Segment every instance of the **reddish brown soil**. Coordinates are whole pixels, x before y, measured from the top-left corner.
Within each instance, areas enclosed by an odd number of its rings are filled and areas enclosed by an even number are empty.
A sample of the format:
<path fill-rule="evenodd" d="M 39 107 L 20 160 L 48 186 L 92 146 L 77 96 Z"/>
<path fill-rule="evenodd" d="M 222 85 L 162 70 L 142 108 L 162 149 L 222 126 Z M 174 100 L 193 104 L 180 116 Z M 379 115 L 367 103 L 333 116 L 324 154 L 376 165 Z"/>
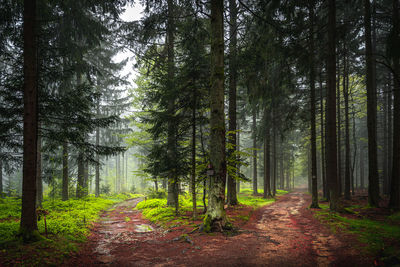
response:
<path fill-rule="evenodd" d="M 81 251 L 64 266 L 91 266 L 95 265 L 116 266 L 281 266 L 372 266 L 372 259 L 362 256 L 353 247 L 356 243 L 355 239 L 348 236 L 334 234 L 314 218 L 311 211 L 307 208 L 310 203 L 310 196 L 301 192 L 293 192 L 279 198 L 275 203 L 256 210 L 246 224 L 242 224 L 238 234 L 233 236 L 228 236 L 218 233 L 214 234 L 194 233 L 190 234 L 188 227 L 177 227 L 168 231 L 151 224 L 142 218 L 140 212 L 132 210 L 138 200 L 127 201 L 110 211 L 104 213 L 100 222 L 96 224 L 88 242 L 83 246 Z M 138 232 L 137 225 L 151 225 L 153 230 L 149 232 Z M 178 237 L 189 232 L 187 239 Z M 233 213 L 243 209 L 229 209 Z"/>

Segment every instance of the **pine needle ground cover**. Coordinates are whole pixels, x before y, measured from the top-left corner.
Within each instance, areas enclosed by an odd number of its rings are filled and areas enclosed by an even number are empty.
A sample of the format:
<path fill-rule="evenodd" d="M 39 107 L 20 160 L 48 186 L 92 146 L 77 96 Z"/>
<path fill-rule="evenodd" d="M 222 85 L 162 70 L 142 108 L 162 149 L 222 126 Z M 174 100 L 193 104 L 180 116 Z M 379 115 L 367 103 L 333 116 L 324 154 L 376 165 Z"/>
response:
<path fill-rule="evenodd" d="M 106 209 L 119 202 L 129 199 L 142 196 L 140 195 L 126 193 L 115 195 L 98 197 L 90 196 L 80 199 L 71 199 L 67 201 L 55 200 L 46 198 L 43 202 L 43 209 L 49 213 L 46 215 L 47 237 L 43 215 L 38 222 L 38 227 L 39 231 L 44 237 L 42 241 L 31 244 L 22 244 L 17 235 L 20 221 L 21 203 L 21 199 L 15 198 L 10 198 L 0 199 L 0 262 L 5 264 L 33 266 L 57 264 L 62 261 L 64 257 L 77 250 L 78 244 L 86 240 L 86 238 L 94 221 L 98 219 L 100 211 Z"/>

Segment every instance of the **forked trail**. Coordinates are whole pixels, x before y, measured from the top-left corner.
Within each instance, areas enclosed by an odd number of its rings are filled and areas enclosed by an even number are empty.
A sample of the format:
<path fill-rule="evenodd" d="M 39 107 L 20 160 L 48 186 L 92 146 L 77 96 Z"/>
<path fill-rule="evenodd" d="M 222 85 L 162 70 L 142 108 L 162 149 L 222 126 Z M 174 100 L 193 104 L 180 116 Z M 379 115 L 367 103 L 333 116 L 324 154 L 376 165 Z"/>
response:
<path fill-rule="evenodd" d="M 189 234 L 189 239 L 181 241 L 177 238 L 188 230 L 181 229 L 166 231 L 151 224 L 146 220 L 142 219 L 140 212 L 132 209 L 141 199 L 126 201 L 105 212 L 93 230 L 88 242 L 79 254 L 68 262 L 66 266 L 91 266 L 95 265 L 114 266 L 277 266 L 281 267 L 292 266 L 371 266 L 371 259 L 364 258 L 352 245 L 355 241 L 342 235 L 337 236 L 315 219 L 307 208 L 310 203 L 310 196 L 302 192 L 293 192 L 280 197 L 275 203 L 257 210 L 252 215 L 248 223 L 240 230 L 238 235 L 228 237 L 221 234 L 215 234 L 209 235 L 201 233 Z"/>

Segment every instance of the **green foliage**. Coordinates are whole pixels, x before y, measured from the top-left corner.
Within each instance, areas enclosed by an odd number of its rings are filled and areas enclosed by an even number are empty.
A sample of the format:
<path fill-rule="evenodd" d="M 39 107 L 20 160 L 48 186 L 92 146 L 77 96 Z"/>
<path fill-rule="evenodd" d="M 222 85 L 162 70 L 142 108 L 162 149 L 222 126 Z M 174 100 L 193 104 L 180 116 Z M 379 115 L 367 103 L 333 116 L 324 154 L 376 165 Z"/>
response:
<path fill-rule="evenodd" d="M 252 189 L 242 189 L 240 193 L 238 195 L 238 199 L 239 203 L 257 208 L 263 206 L 273 203 L 275 200 L 274 198 L 266 199 L 262 197 L 263 189 L 258 191 L 262 194 L 255 196 L 254 197 L 253 193 Z M 282 195 L 288 193 L 288 191 L 282 190 L 277 190 L 277 195 Z"/>
<path fill-rule="evenodd" d="M 157 191 L 152 188 L 148 188 L 146 195 L 147 195 L 149 199 L 160 199 L 165 198 L 167 197 L 167 193 L 164 189 L 160 189 Z"/>

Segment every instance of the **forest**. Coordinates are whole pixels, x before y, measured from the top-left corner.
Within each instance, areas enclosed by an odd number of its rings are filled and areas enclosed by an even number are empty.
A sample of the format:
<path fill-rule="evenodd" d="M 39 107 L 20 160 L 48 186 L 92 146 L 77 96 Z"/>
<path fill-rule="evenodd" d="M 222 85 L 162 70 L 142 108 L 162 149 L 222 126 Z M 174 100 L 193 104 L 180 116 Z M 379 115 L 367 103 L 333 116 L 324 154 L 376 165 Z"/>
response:
<path fill-rule="evenodd" d="M 400 266 L 400 0 L 100 0 L 0 0 L 0 266 L 382 266 Z"/>

